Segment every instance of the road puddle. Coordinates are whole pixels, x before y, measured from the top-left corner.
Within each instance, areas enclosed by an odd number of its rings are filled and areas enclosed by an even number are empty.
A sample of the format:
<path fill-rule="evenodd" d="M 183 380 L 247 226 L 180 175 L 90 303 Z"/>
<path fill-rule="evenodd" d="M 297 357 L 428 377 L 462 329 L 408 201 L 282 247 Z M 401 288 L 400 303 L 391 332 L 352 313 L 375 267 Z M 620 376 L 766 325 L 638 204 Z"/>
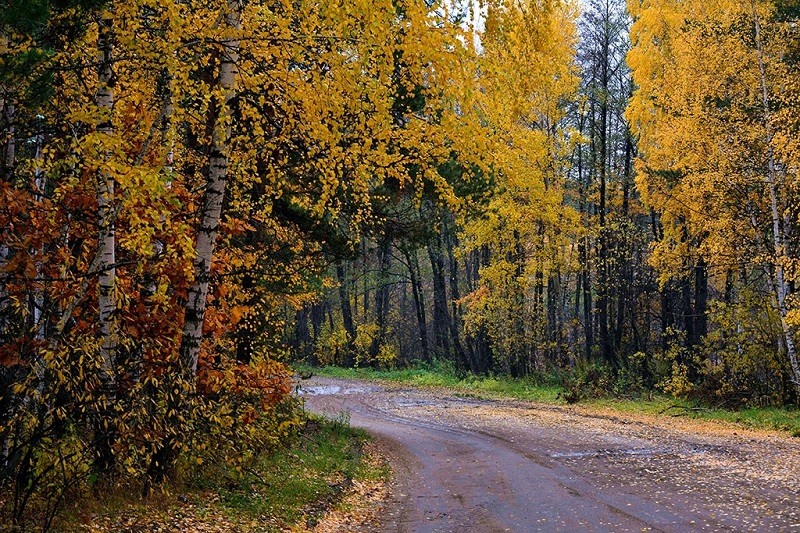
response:
<path fill-rule="evenodd" d="M 314 385 L 316 386 L 301 387 L 299 391 L 298 390 L 299 395 L 316 396 L 330 395 L 334 395 L 340 393 L 342 389 L 342 387 L 334 385 Z"/>
<path fill-rule="evenodd" d="M 301 386 L 298 392 L 299 395 L 304 396 L 326 396 L 344 394 L 342 395 L 359 394 L 363 394 L 376 391 L 378 388 L 359 387 L 344 387 L 336 385 L 312 385 L 310 386 Z"/>
<path fill-rule="evenodd" d="M 565 458 L 569 459 L 580 458 L 612 456 L 651 456 L 666 453 L 666 450 L 654 448 L 636 448 L 632 449 L 610 449 L 553 453 L 549 457 L 556 458 Z"/>

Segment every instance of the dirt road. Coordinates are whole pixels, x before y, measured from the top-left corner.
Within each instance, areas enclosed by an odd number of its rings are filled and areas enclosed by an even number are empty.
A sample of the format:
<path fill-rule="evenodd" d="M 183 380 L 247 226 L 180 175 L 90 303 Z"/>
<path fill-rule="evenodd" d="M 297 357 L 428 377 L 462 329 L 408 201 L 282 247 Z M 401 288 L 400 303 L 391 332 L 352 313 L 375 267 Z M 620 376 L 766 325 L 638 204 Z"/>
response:
<path fill-rule="evenodd" d="M 592 411 L 582 408 L 466 398 L 447 391 L 435 391 L 341 379 L 315 378 L 302 383 L 307 409 L 334 416 L 347 413 L 352 425 L 371 431 L 387 452 L 398 479 L 384 514 L 383 531 L 433 532 L 634 531 L 800 531 L 800 439 L 749 432 L 731 427 L 665 417 L 650 417 Z"/>

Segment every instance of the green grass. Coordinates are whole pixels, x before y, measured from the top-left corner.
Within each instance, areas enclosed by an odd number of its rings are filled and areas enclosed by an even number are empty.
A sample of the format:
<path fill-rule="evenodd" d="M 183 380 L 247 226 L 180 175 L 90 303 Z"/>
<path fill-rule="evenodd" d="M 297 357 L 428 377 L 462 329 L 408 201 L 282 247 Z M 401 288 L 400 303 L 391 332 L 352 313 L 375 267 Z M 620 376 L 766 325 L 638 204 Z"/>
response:
<path fill-rule="evenodd" d="M 298 369 L 303 372 L 312 372 L 322 376 L 366 379 L 402 383 L 423 387 L 441 387 L 453 390 L 458 394 L 488 398 L 507 398 L 553 404 L 565 404 L 560 395 L 564 389 L 551 378 L 531 379 L 518 379 L 502 376 L 490 376 L 460 375 L 447 365 L 432 365 L 422 367 L 395 370 L 351 369 L 336 367 L 311 368 L 303 367 Z M 605 408 L 629 413 L 667 416 L 676 415 L 697 419 L 726 422 L 751 429 L 783 431 L 800 438 L 800 410 L 786 407 L 752 408 L 733 410 L 708 408 L 699 404 L 655 393 L 651 393 L 635 399 L 609 397 L 582 401 L 581 405 L 598 408 Z"/>
<path fill-rule="evenodd" d="M 350 428 L 347 419 L 333 420 L 311 417 L 294 445 L 258 459 L 254 464 L 240 472 L 208 469 L 192 482 L 193 488 L 199 491 L 209 491 L 218 495 L 214 504 L 224 507 L 230 515 L 255 518 L 267 516 L 280 528 L 303 522 L 308 526 L 313 526 L 327 508 L 333 507 L 355 478 L 362 480 L 388 477 L 388 472 L 369 465 L 364 459 L 363 447 L 368 437 L 362 430 Z"/>
<path fill-rule="evenodd" d="M 735 423 L 749 428 L 758 429 L 766 428 L 771 429 L 775 429 L 791 433 L 795 437 L 800 437 L 800 410 L 795 409 L 791 410 L 784 408 L 748 408 L 737 411 L 721 410 L 719 409 L 710 411 L 704 418 L 720 420 Z"/>
<path fill-rule="evenodd" d="M 736 410 L 709 407 L 696 402 L 673 398 L 662 394 L 653 395 L 647 398 L 633 399 L 604 398 L 585 401 L 586 406 L 602 408 L 608 408 L 623 412 L 667 416 L 684 416 L 689 418 L 730 423 L 744 428 L 758 430 L 774 430 L 786 432 L 795 437 L 800 437 L 800 410 L 786 407 L 753 407 Z"/>

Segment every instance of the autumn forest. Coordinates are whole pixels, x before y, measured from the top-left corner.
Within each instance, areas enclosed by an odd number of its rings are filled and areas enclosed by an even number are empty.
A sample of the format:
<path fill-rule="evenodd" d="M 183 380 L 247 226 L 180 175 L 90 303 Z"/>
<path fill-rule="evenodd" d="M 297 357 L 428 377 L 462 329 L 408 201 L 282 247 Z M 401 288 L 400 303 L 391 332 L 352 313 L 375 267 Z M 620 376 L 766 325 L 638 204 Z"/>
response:
<path fill-rule="evenodd" d="M 2 517 L 22 527 L 32 515 L 48 525 L 70 494 L 124 480 L 141 493 L 156 489 L 176 469 L 213 454 L 236 466 L 258 451 L 278 445 L 299 426 L 292 365 L 379 368 L 442 365 L 462 374 L 499 375 L 560 383 L 567 400 L 657 392 L 723 408 L 795 406 L 800 402 L 799 303 L 795 290 L 800 258 L 800 8 L 798 0 L 532 0 L 357 0 L 342 2 L 299 0 L 7 0 L 0 11 L 0 478 Z"/>

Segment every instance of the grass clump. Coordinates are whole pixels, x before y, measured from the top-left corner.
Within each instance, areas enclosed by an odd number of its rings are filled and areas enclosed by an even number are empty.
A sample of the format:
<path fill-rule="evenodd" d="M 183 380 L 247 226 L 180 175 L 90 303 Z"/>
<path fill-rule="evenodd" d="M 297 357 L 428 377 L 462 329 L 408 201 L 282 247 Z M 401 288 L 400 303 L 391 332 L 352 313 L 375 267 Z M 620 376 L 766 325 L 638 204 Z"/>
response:
<path fill-rule="evenodd" d="M 238 470 L 230 470 L 221 465 L 203 472 L 190 481 L 189 487 L 199 491 L 209 490 L 219 495 L 218 503 L 235 515 L 241 514 L 251 518 L 266 517 L 279 528 L 302 522 L 315 522 L 352 484 L 353 479 L 373 474 L 365 471 L 363 459 L 363 446 L 368 438 L 363 431 L 349 427 L 346 420 L 329 420 L 311 417 L 292 446 L 256 459 L 251 466 Z"/>

